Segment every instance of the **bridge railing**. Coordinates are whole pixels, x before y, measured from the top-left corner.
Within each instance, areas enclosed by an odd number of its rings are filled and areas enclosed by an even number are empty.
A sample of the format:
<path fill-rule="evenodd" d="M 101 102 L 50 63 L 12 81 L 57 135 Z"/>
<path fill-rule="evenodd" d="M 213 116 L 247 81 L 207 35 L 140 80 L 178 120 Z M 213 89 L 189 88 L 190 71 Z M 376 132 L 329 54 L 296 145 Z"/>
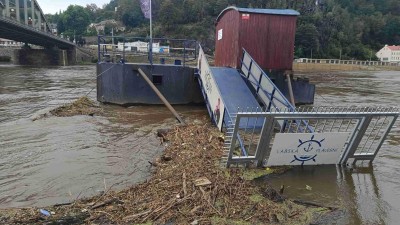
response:
<path fill-rule="evenodd" d="M 48 33 L 51 33 L 51 30 L 48 24 L 41 8 L 36 0 L 30 0 L 24 4 L 20 4 L 23 2 L 18 1 L 10 2 L 10 0 L 2 0 L 0 3 L 0 16 L 17 22 L 23 25 L 29 26 L 37 30 Z M 36 22 L 37 26 L 34 26 Z"/>
<path fill-rule="evenodd" d="M 151 39 L 144 37 L 107 36 L 98 36 L 98 58 L 99 62 L 132 62 L 164 64 L 174 64 L 178 65 L 193 64 L 197 63 L 198 48 L 198 44 L 196 40 L 178 39 L 156 38 Z"/>
<path fill-rule="evenodd" d="M 0 17 L 0 21 L 3 23 L 11 24 L 14 26 L 24 28 L 24 29 L 40 33 L 40 34 L 57 40 L 70 45 L 74 45 L 73 43 L 67 40 L 57 36 L 51 32 L 47 32 L 39 29 L 36 27 L 30 26 L 20 21 L 15 20 L 8 17 Z"/>

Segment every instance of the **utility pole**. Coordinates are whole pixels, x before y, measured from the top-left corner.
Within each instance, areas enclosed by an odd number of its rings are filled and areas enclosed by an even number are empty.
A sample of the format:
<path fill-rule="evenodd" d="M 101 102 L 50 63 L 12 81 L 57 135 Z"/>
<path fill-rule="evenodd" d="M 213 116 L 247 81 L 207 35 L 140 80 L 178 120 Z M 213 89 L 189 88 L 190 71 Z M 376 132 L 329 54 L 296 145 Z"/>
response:
<path fill-rule="evenodd" d="M 339 59 L 341 60 L 342 50 L 341 48 L 340 50 L 340 55 Z"/>
<path fill-rule="evenodd" d="M 150 0 L 149 5 L 150 3 L 150 38 L 149 57 L 150 61 L 149 59 L 151 65 L 153 65 L 153 43 L 152 26 L 152 1 Z"/>
<path fill-rule="evenodd" d="M 112 38 L 112 59 L 114 59 L 114 37 L 113 26 L 112 28 L 112 32 L 111 30 Z"/>

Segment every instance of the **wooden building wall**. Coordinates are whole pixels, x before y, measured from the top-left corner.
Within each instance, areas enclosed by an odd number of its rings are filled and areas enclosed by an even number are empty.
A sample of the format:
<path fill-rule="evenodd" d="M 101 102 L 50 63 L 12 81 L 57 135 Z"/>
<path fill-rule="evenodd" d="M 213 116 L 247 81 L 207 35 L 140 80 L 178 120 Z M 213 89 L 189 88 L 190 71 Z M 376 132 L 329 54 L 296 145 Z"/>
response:
<path fill-rule="evenodd" d="M 219 21 L 216 27 L 215 42 L 216 40 L 215 49 L 215 65 L 217 66 L 237 68 L 238 67 L 237 62 L 237 58 L 241 58 L 241 54 L 238 50 L 239 40 L 239 25 L 240 13 L 235 10 L 228 10 L 224 15 Z M 222 29 L 222 39 L 218 41 L 218 31 Z"/>
<path fill-rule="evenodd" d="M 250 18 L 246 19 L 241 18 L 243 13 L 234 10 L 228 10 L 221 18 L 218 22 L 216 28 L 216 34 L 217 36 L 219 29 L 223 28 L 223 39 L 218 41 L 216 35 L 216 44 L 215 61 L 216 66 L 226 66 L 236 68 L 240 68 L 240 61 L 242 54 L 242 48 L 245 48 L 260 66 L 265 70 L 291 70 L 294 56 L 294 45 L 297 17 L 289 15 L 262 14 L 250 13 Z M 225 37 L 229 35 L 231 37 Z"/>

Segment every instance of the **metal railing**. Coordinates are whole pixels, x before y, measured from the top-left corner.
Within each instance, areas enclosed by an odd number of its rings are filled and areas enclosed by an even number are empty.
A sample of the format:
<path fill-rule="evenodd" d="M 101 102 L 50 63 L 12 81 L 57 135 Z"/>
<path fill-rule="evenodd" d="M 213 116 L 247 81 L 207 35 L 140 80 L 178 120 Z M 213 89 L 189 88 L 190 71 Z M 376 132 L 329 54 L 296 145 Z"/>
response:
<path fill-rule="evenodd" d="M 227 166 L 236 165 L 245 165 L 253 164 L 259 166 L 266 165 L 269 159 L 276 135 L 279 134 L 312 134 L 312 136 L 319 134 L 331 135 L 333 133 L 348 133 L 347 141 L 343 144 L 341 153 L 335 164 L 347 164 L 349 160 L 353 160 L 353 164 L 360 160 L 364 160 L 373 161 L 394 124 L 399 115 L 399 109 L 395 108 L 347 107 L 305 107 L 292 112 L 286 109 L 278 110 L 273 109 L 269 112 L 262 112 L 258 109 L 239 111 L 234 117 L 233 123 L 228 127 L 226 136 L 225 147 L 225 151 L 226 155 L 223 159 L 223 163 Z M 264 122 L 262 127 L 253 127 L 239 128 L 240 121 L 247 121 L 255 118 Z M 276 129 L 277 124 L 283 123 L 283 121 L 288 121 L 287 125 L 282 129 Z M 241 154 L 240 148 L 243 144 L 248 154 L 246 155 Z M 304 123 L 295 123 L 299 120 L 304 121 Z M 314 129 L 307 129 L 307 125 L 313 128 Z M 238 140 L 239 135 L 243 140 Z"/>
<path fill-rule="evenodd" d="M 51 32 L 47 32 L 34 27 L 29 25 L 27 25 L 22 22 L 20 22 L 16 20 L 4 17 L 0 17 L 0 21 L 6 23 L 26 29 L 30 31 L 36 32 L 40 34 L 49 38 L 51 38 L 61 42 L 65 43 L 69 45 L 75 45 L 75 44 L 67 40 L 62 38 L 55 35 Z"/>
<path fill-rule="evenodd" d="M 272 107 L 277 110 L 282 109 L 288 109 L 294 111 L 295 107 L 290 103 L 282 93 L 275 85 L 272 81 L 268 76 L 265 71 L 260 68 L 260 67 L 245 49 L 243 49 L 243 56 L 241 62 L 241 74 L 248 80 L 255 90 L 256 95 L 263 104 L 263 109 L 266 111 L 270 111 Z"/>
<path fill-rule="evenodd" d="M 255 94 L 258 99 L 262 104 L 262 110 L 267 112 L 273 110 L 278 111 L 282 110 L 289 111 L 296 111 L 296 109 L 282 93 L 269 77 L 265 71 L 261 69 L 261 68 L 245 49 L 243 49 L 243 54 L 241 62 L 241 74 L 251 85 L 254 89 Z M 296 123 L 303 123 L 308 130 L 312 132 L 312 127 L 307 125 L 304 121 L 298 120 L 297 119 Z M 282 128 L 284 128 L 286 124 L 286 121 L 283 121 L 278 125 Z"/>
<path fill-rule="evenodd" d="M 396 62 L 376 61 L 369 61 L 355 60 L 351 60 L 331 59 L 315 59 L 305 58 L 301 58 L 299 59 L 295 59 L 294 62 L 297 63 L 303 63 L 322 64 L 327 64 L 346 65 L 351 65 L 370 66 L 400 66 L 400 62 Z"/>
<path fill-rule="evenodd" d="M 99 62 L 124 62 L 128 61 L 137 62 L 146 62 L 160 64 L 168 64 L 185 65 L 186 63 L 196 61 L 198 52 L 198 43 L 196 40 L 178 39 L 157 38 L 139 37 L 117 36 L 104 36 L 100 35 L 98 38 L 98 56 Z M 152 50 L 150 55 L 150 43 L 152 43 Z"/>

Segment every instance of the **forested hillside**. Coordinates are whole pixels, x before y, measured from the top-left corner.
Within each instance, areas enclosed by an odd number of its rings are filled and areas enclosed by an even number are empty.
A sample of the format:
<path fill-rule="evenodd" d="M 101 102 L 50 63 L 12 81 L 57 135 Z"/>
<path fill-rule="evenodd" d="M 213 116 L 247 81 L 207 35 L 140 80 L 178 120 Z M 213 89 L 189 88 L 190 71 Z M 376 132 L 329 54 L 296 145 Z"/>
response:
<path fill-rule="evenodd" d="M 161 37 L 193 38 L 201 41 L 212 49 L 214 42 L 214 22 L 219 13 L 228 6 L 233 5 L 240 7 L 265 8 L 288 8 L 298 10 L 301 15 L 298 19 L 295 52 L 296 57 L 309 57 L 318 58 L 367 59 L 374 58 L 374 53 L 386 44 L 393 45 L 400 45 L 400 0 L 152 0 L 153 10 L 154 36 Z M 94 4 L 89 5 L 85 8 L 78 6 L 71 6 L 64 12 L 49 16 L 50 20 L 58 24 L 59 31 L 70 35 L 74 33 L 83 35 L 87 34 L 86 27 L 90 22 L 99 22 L 106 19 L 115 19 L 122 22 L 128 29 L 128 31 L 136 36 L 146 36 L 149 32 L 148 21 L 141 12 L 139 0 L 111 0 L 110 3 L 100 8 Z M 112 29 L 106 28 L 104 32 L 108 33 Z"/>

